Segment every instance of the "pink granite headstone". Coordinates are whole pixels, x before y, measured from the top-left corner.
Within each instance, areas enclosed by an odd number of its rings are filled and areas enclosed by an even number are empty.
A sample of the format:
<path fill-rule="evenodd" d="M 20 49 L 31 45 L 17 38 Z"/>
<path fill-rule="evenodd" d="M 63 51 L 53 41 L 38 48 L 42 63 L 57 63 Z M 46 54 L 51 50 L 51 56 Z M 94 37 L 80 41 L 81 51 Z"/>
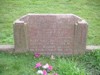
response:
<path fill-rule="evenodd" d="M 50 55 L 54 54 L 53 55 L 57 54 L 57 55 L 61 54 L 62 55 L 69 54 L 73 54 L 84 53 L 86 49 L 86 42 L 87 26 L 87 22 L 83 20 L 79 17 L 75 15 L 71 14 L 28 14 L 15 21 L 14 25 L 14 29 L 15 45 L 15 51 L 32 51 L 36 53 L 38 53 Z"/>

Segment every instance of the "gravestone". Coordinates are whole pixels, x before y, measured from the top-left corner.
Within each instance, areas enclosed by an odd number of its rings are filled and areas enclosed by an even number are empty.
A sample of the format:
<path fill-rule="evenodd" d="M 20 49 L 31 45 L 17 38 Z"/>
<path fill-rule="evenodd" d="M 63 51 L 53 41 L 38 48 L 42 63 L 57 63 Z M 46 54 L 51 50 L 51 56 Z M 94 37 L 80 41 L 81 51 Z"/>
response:
<path fill-rule="evenodd" d="M 84 53 L 86 49 L 86 42 L 87 26 L 87 22 L 79 17 L 73 14 L 27 14 L 14 22 L 14 33 L 15 47 L 15 51 L 18 52 L 29 51 L 33 51 L 35 53 L 45 54 L 50 55 L 55 54 L 53 55 L 58 55 L 75 54 Z"/>

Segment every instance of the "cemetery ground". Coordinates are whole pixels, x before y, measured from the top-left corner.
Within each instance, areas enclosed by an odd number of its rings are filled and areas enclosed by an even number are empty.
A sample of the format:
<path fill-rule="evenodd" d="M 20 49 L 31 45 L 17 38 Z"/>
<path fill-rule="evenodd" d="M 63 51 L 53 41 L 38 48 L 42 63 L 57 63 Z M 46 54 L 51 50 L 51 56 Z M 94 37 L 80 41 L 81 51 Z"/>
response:
<path fill-rule="evenodd" d="M 16 54 L 8 53 L 0 52 L 0 75 L 36 75 L 36 71 L 35 71 L 34 67 L 37 62 L 42 62 L 43 64 L 48 63 L 52 65 L 54 70 L 52 70 L 56 72 L 60 75 L 99 75 L 100 73 L 100 50 L 95 50 L 97 51 L 90 52 L 83 55 L 71 56 L 67 56 L 57 57 L 56 56 L 54 60 L 50 59 L 50 57 L 41 56 L 38 58 L 34 58 L 33 53 L 24 53 Z"/>
<path fill-rule="evenodd" d="M 85 19 L 88 23 L 88 30 L 87 45 L 100 45 L 100 7 L 100 1 L 98 0 L 93 0 L 95 1 L 89 0 L 1 0 L 0 3 L 0 17 L 1 15 L 0 22 L 0 44 L 13 44 L 13 22 L 18 18 L 28 13 L 65 13 L 72 13 L 77 15 Z M 53 65 L 55 71 L 60 75 L 87 75 L 85 74 L 94 75 L 99 75 L 100 73 L 100 49 L 98 50 L 92 51 L 87 53 L 83 55 L 72 56 L 60 57 L 56 57 L 56 59 L 54 60 L 52 60 L 48 57 L 42 56 L 39 58 L 34 58 L 33 53 L 23 53 L 15 54 L 3 52 L 0 52 L 0 75 L 35 75 L 34 69 L 34 65 L 38 62 L 49 63 Z"/>

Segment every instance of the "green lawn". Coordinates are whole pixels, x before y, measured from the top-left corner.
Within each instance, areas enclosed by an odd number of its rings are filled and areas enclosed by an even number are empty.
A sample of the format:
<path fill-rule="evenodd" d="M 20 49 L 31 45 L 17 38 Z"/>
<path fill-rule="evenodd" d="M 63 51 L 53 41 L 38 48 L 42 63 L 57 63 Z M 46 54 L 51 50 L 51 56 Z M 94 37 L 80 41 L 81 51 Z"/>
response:
<path fill-rule="evenodd" d="M 30 53 L 14 54 L 2 52 L 0 52 L 0 75 L 36 75 L 36 71 L 35 71 L 34 67 L 37 62 L 40 62 L 44 64 L 47 63 L 51 64 L 54 68 L 53 72 L 54 71 L 56 72 L 60 75 L 100 75 L 100 50 L 98 50 L 96 51 L 90 52 L 85 54 L 85 55 L 74 56 L 60 57 L 56 57 L 55 60 L 51 60 L 49 56 L 48 57 L 42 56 L 39 58 L 34 58 L 34 55 L 31 53 Z"/>
<path fill-rule="evenodd" d="M 85 19 L 88 23 L 89 24 L 87 44 L 96 45 L 100 45 L 100 0 L 0 0 L 0 44 L 12 44 L 14 43 L 13 38 L 13 22 L 18 18 L 28 13 L 61 13 L 59 14 L 65 13 L 63 14 L 71 13 L 75 14 Z M 97 51 L 90 52 L 83 55 L 75 56 L 58 57 L 57 56 L 55 60 L 50 60 L 50 57 L 47 57 L 43 56 L 38 59 L 34 58 L 33 54 L 31 53 L 14 54 L 2 52 L 0 52 L 0 75 L 36 75 L 35 73 L 35 69 L 33 68 L 37 62 L 48 63 L 49 63 L 54 66 L 54 71 L 58 72 L 59 75 L 100 75 L 100 50 L 95 50 Z"/>
<path fill-rule="evenodd" d="M 89 25 L 88 34 L 88 38 L 87 43 L 90 44 L 96 45 L 100 45 L 100 20 L 99 22 L 100 18 L 100 0 L 0 0 L 0 44 L 13 44 L 13 22 L 18 18 L 28 13 L 63 13 L 67 14 L 68 13 L 72 13 L 77 15 L 83 18 L 87 21 Z"/>

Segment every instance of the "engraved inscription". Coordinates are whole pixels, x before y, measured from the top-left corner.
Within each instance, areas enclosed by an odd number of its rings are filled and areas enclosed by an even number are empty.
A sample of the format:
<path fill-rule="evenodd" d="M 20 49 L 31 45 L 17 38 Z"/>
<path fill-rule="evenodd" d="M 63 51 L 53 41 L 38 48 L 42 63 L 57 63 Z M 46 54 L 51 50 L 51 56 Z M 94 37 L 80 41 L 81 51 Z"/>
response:
<path fill-rule="evenodd" d="M 47 17 L 45 20 L 44 18 L 41 22 L 38 18 L 37 21 L 33 22 L 33 24 L 29 26 L 29 34 L 30 42 L 29 40 L 30 49 L 36 51 L 40 50 L 41 51 L 49 51 L 47 52 L 52 51 L 57 51 L 55 50 L 60 51 L 64 51 L 68 50 L 68 51 L 73 49 L 73 45 L 74 29 L 74 25 L 69 24 L 66 22 L 60 21 L 60 24 L 59 21 L 56 19 L 54 22 L 53 19 L 49 19 L 49 21 Z M 42 23 L 39 23 L 40 22 Z"/>

